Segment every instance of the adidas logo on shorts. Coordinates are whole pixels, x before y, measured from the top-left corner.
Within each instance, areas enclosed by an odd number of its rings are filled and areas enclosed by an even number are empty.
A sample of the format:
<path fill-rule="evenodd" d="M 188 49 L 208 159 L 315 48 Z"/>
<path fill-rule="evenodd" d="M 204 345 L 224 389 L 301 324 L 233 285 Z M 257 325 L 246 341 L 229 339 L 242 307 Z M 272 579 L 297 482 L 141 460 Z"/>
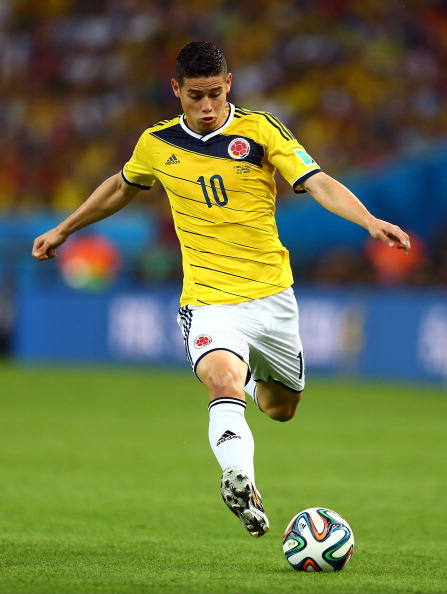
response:
<path fill-rule="evenodd" d="M 237 435 L 233 432 L 229 430 L 226 430 L 219 439 L 216 445 L 218 446 L 224 442 L 233 439 L 241 439 L 241 437 Z"/>

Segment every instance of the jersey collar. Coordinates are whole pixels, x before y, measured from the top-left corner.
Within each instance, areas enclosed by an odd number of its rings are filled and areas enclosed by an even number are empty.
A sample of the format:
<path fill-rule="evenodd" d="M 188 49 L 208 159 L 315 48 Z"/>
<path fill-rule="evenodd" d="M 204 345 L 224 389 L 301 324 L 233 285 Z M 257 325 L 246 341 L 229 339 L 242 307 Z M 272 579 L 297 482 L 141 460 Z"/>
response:
<path fill-rule="evenodd" d="M 198 133 L 193 131 L 189 128 L 185 122 L 185 116 L 183 113 L 180 118 L 180 124 L 182 128 L 185 132 L 191 136 L 204 142 L 215 136 L 219 134 L 230 125 L 233 119 L 235 110 L 235 106 L 228 102 L 229 109 L 229 113 L 228 117 L 226 121 L 222 126 L 208 134 L 202 135 Z"/>

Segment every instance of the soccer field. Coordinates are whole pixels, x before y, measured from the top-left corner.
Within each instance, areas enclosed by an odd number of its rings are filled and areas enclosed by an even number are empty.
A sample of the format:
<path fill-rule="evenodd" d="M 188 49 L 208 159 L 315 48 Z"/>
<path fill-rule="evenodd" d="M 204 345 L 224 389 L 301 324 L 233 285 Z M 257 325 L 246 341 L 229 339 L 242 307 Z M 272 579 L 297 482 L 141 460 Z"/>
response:
<path fill-rule="evenodd" d="M 1 548 L 0 592 L 5 594 L 126 593 L 260 593 L 344 593 L 441 593 L 447 591 L 447 505 L 446 486 L 447 450 L 447 395 L 445 387 L 403 385 L 310 377 L 295 420 L 282 424 L 271 421 L 249 402 L 246 414 L 255 437 L 257 480 L 270 521 L 271 532 L 258 540 L 252 539 L 221 501 L 219 489 L 220 470 L 209 448 L 207 437 L 208 414 L 205 390 L 189 371 L 91 368 L 38 368 L 0 365 L 0 484 Z M 321 505 L 335 510 L 347 519 L 355 533 L 355 553 L 344 570 L 334 574 L 304 574 L 293 571 L 282 554 L 281 538 L 287 523 L 301 509 Z"/>

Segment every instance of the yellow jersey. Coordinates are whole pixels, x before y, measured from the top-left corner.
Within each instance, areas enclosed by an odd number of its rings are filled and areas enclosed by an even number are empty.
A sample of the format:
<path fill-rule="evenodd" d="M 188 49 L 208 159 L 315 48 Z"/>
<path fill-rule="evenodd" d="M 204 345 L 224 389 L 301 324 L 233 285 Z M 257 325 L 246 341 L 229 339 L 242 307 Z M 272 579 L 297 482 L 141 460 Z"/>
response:
<path fill-rule="evenodd" d="M 246 110 L 230 104 L 227 121 L 218 129 L 203 136 L 188 128 L 184 115 L 155 124 L 144 131 L 122 173 L 125 181 L 142 189 L 150 189 L 157 179 L 162 183 L 169 199 L 176 231 L 181 246 L 184 277 L 180 305 L 231 304 L 263 297 L 283 290 L 293 283 L 288 250 L 280 243 L 275 218 L 276 186 L 274 176 L 276 169 L 290 183 L 296 193 L 302 192 L 300 185 L 310 176 L 321 170 L 287 128 L 274 116 L 267 112 Z"/>

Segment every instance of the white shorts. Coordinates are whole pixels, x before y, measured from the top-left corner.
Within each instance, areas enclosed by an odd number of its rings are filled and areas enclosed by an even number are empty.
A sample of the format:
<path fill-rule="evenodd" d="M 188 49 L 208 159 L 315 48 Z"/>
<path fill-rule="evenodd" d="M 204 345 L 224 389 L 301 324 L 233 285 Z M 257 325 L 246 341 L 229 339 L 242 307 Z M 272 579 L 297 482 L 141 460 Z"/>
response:
<path fill-rule="evenodd" d="M 215 350 L 226 350 L 232 352 L 248 364 L 250 373 L 255 381 L 266 381 L 269 377 L 295 391 L 303 390 L 305 381 L 303 349 L 299 333 L 299 316 L 297 303 L 291 286 L 280 293 L 246 302 L 226 305 L 205 305 L 201 306 L 187 305 L 179 309 L 177 321 L 183 333 L 187 357 L 195 374 L 198 363 L 204 355 Z M 251 377 L 248 373 L 247 380 Z"/>

